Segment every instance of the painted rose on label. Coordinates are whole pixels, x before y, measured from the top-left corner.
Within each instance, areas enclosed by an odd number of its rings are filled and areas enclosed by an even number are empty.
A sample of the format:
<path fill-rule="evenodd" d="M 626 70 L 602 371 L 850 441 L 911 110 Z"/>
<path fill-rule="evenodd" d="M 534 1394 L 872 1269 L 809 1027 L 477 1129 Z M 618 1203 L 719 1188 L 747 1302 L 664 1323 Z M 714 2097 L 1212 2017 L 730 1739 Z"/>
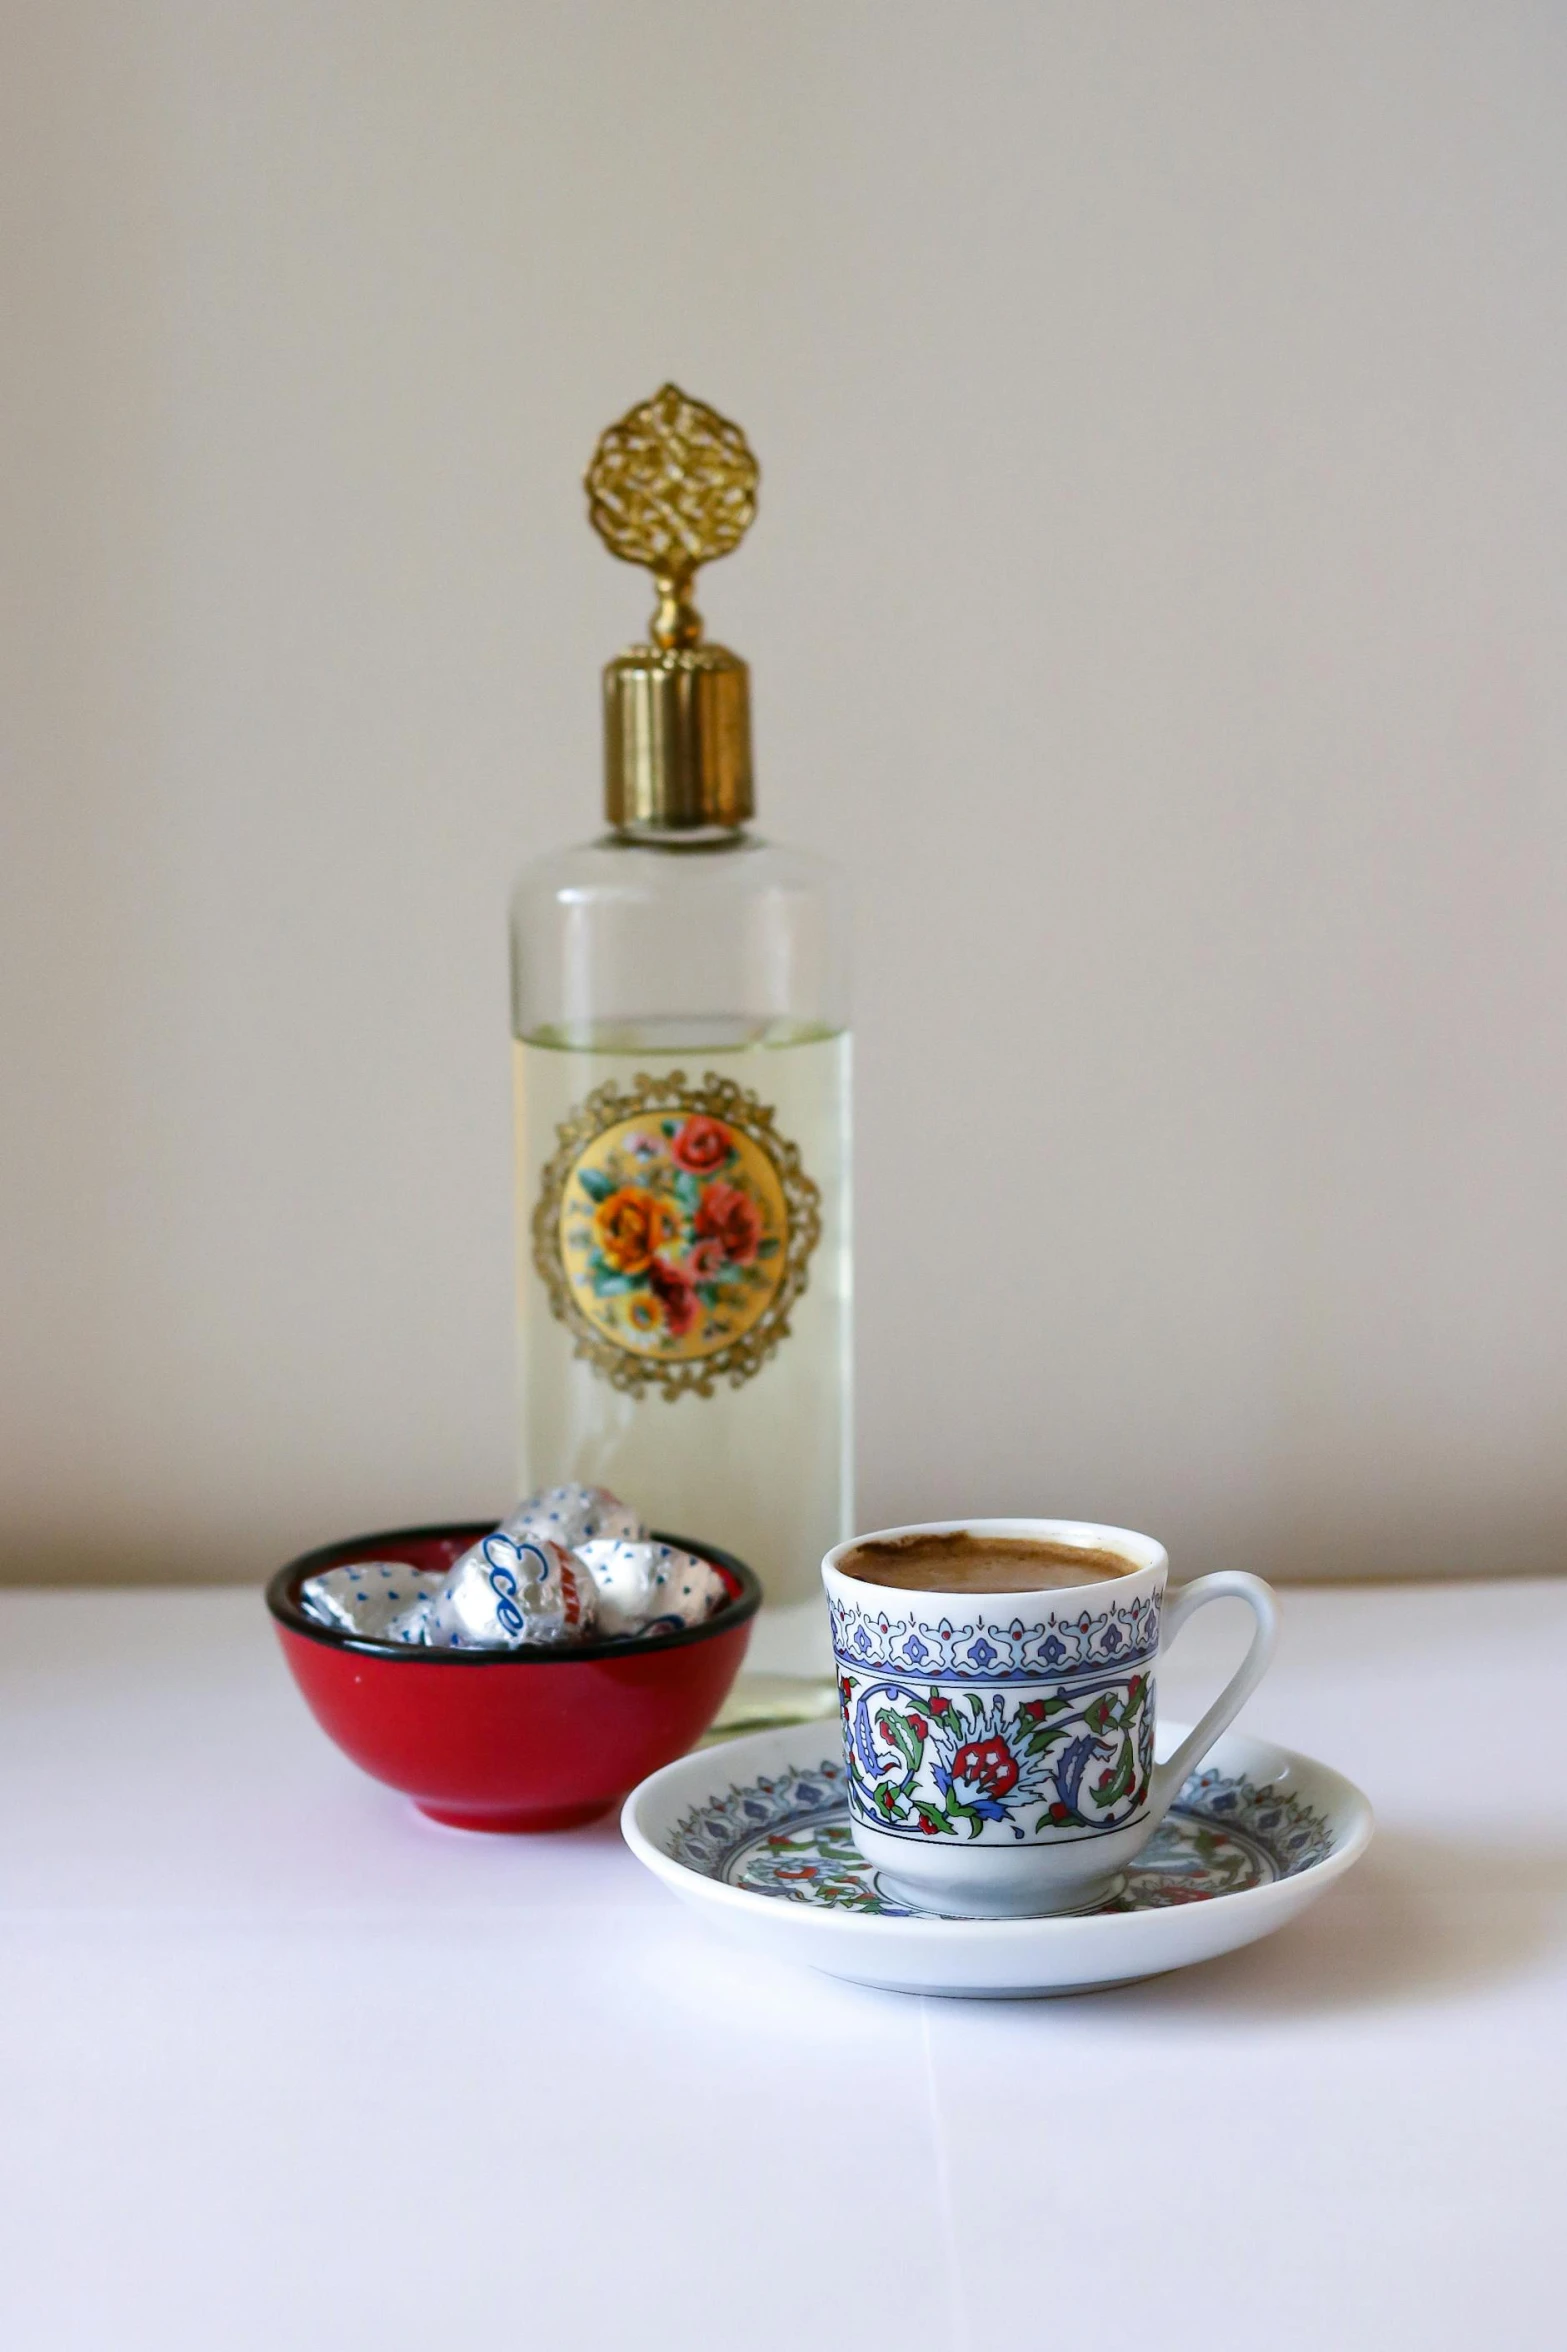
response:
<path fill-rule="evenodd" d="M 694 1327 L 700 1313 L 701 1302 L 692 1269 L 655 1259 L 648 1266 L 649 1283 L 654 1298 L 662 1311 L 665 1326 L 672 1337 L 683 1338 Z"/>
<path fill-rule="evenodd" d="M 605 1263 L 617 1273 L 633 1276 L 647 1271 L 666 1230 L 665 1214 L 658 1203 L 644 1188 L 626 1186 L 615 1191 L 598 1205 L 594 1219 L 599 1248 Z"/>
<path fill-rule="evenodd" d="M 702 1190 L 695 1219 L 695 1232 L 716 1252 L 720 1263 L 725 1259 L 737 1265 L 750 1265 L 757 1258 L 763 1239 L 761 1218 L 755 1201 L 732 1184 L 714 1181 Z"/>
<path fill-rule="evenodd" d="M 723 1166 L 730 1155 L 732 1139 L 728 1130 L 719 1120 L 704 1116 L 694 1116 L 686 1119 L 674 1135 L 670 1147 L 671 1155 L 680 1167 L 698 1175 L 711 1172 Z"/>

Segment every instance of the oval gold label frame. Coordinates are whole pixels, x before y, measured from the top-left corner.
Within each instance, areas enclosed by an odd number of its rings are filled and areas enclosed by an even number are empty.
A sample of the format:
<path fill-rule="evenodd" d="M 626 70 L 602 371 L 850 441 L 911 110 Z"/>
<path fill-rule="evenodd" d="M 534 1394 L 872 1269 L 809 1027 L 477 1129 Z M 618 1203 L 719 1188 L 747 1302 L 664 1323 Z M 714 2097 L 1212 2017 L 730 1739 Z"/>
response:
<path fill-rule="evenodd" d="M 759 1372 L 786 1338 L 821 1230 L 820 1189 L 804 1170 L 797 1147 L 777 1131 L 774 1110 L 732 1080 L 708 1071 L 697 1087 L 679 1069 L 659 1078 L 641 1074 L 626 1089 L 609 1082 L 593 1091 L 556 1130 L 557 1149 L 543 1169 L 532 1221 L 533 1257 L 554 1315 L 572 1334 L 575 1354 L 623 1392 L 711 1396 L 719 1379 L 737 1388 Z"/>

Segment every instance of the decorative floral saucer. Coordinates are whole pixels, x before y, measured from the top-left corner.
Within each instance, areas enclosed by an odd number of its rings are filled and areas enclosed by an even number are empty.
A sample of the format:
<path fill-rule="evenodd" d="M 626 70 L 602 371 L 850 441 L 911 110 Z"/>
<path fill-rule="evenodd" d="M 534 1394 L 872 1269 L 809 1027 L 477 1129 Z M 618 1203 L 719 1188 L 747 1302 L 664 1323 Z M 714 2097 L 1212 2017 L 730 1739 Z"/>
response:
<path fill-rule="evenodd" d="M 1362 1794 L 1336 1772 L 1265 1740 L 1231 1733 L 1218 1742 L 1116 1894 L 1092 1913 L 1032 1919 L 952 1919 L 914 1910 L 888 1893 L 854 1846 L 848 1820 L 841 1749 L 824 1726 L 805 1722 L 697 1752 L 652 1775 L 626 1800 L 623 1834 L 639 1860 L 734 1939 L 853 1981 L 908 1992 L 997 1997 L 1061 1993 L 1124 1982 L 1212 1957 L 1267 1935 L 1308 1906 L 1360 1856 L 1372 1834 L 1371 1808 Z M 1160 1723 L 1160 1748 L 1174 1749 L 1185 1727 Z"/>

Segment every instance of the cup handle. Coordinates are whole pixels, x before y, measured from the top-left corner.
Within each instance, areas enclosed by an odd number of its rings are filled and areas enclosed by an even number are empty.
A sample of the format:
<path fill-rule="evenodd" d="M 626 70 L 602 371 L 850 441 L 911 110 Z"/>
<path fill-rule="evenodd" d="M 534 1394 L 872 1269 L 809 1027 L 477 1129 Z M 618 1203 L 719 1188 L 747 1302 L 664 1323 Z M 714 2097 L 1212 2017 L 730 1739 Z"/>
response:
<path fill-rule="evenodd" d="M 1261 1578 L 1243 1571 L 1223 1570 L 1207 1574 L 1178 1589 L 1165 1608 L 1161 1645 L 1174 1640 L 1196 1610 L 1215 1600 L 1231 1596 L 1247 1602 L 1256 1622 L 1250 1648 L 1234 1676 L 1169 1759 L 1156 1766 L 1151 1777 L 1151 1811 L 1156 1821 L 1168 1810 L 1190 1772 L 1232 1721 L 1257 1685 L 1271 1660 L 1277 1636 L 1277 1606 L 1272 1590 Z"/>

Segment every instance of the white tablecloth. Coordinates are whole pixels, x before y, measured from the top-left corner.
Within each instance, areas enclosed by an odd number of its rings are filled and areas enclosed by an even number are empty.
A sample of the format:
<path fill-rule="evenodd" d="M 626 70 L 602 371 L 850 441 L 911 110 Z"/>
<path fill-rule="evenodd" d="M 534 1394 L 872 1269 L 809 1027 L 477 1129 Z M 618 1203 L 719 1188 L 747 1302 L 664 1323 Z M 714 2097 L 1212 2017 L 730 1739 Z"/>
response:
<path fill-rule="evenodd" d="M 0 1594 L 0 2344 L 17 2352 L 305 2352 L 404 2347 L 782 2351 L 847 2343 L 1019 2352 L 1066 2344 L 1106 2352 L 1438 2352 L 1567 2344 L 1559 2261 L 1567 2058 L 1567 1783 L 1561 1731 L 1567 1583 L 1289 1593 L 1279 1663 L 1243 1720 L 1346 1770 L 1376 1804 L 1380 1837 L 1357 1872 L 1294 1930 L 1201 1970 L 1070 2001 L 978 2005 L 875 1994 L 736 1956 L 632 1863 L 612 1822 L 552 1839 L 493 1839 L 440 1830 L 350 1768 L 306 1716 L 254 1591 Z M 1200 1617 L 1161 1683 L 1165 1708 L 1189 1713 L 1244 1637 L 1216 1608 Z"/>

